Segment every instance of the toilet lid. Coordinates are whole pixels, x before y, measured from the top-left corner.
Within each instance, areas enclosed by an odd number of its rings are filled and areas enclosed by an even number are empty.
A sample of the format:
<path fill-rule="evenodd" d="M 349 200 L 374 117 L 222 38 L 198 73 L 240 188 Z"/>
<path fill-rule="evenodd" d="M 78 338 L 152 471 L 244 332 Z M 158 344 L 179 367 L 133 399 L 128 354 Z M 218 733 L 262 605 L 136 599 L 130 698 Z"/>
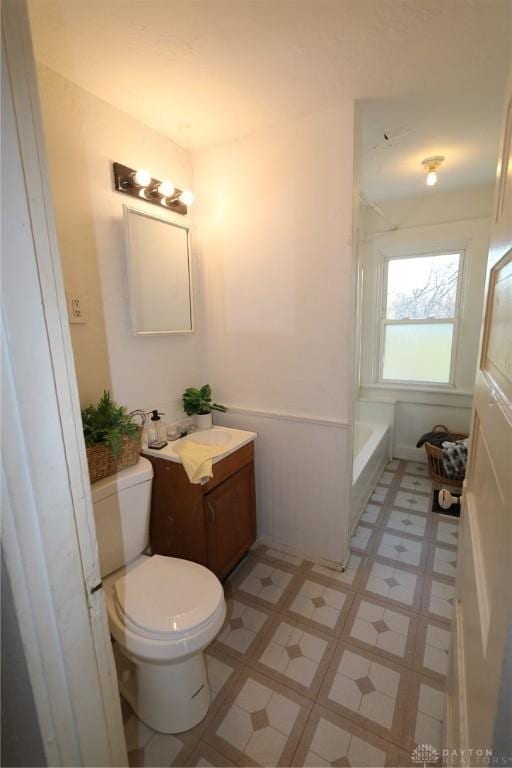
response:
<path fill-rule="evenodd" d="M 185 560 L 169 557 L 156 555 L 147 558 L 143 564 L 130 571 L 116 582 L 114 588 L 116 601 L 121 611 L 129 621 L 142 630 L 160 636 L 172 633 L 185 632 L 203 623 L 214 613 L 223 597 L 222 587 L 216 576 L 203 566 Z"/>

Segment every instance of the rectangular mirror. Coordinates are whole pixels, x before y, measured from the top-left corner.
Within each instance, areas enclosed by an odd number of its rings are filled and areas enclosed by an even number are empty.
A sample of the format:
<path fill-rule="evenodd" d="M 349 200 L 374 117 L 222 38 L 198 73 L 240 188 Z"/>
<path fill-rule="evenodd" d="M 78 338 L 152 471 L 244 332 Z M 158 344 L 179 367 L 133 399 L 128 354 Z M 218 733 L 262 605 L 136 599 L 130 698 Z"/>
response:
<path fill-rule="evenodd" d="M 130 296 L 133 330 L 136 335 L 188 333 L 193 332 L 192 286 L 188 228 L 128 207 L 123 205 Z"/>

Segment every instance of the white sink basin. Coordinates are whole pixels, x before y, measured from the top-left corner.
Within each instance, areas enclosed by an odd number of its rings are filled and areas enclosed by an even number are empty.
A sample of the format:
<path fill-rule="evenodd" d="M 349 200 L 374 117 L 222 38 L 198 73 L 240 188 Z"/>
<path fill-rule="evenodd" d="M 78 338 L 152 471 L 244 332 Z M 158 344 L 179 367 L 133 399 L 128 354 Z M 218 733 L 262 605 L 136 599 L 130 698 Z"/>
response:
<path fill-rule="evenodd" d="M 181 463 L 181 460 L 176 451 L 186 441 L 192 440 L 205 445 L 218 445 L 223 447 L 223 451 L 213 458 L 214 464 L 245 445 L 253 441 L 257 437 L 257 433 L 249 431 L 236 429 L 225 427 L 216 426 L 206 430 L 196 431 L 180 439 L 173 442 L 169 442 L 163 449 L 159 450 L 146 448 L 142 450 L 142 454 Z"/>
<path fill-rule="evenodd" d="M 191 441 L 207 445 L 227 445 L 233 441 L 234 437 L 230 430 L 213 427 L 212 429 L 196 431 L 176 442 Z"/>

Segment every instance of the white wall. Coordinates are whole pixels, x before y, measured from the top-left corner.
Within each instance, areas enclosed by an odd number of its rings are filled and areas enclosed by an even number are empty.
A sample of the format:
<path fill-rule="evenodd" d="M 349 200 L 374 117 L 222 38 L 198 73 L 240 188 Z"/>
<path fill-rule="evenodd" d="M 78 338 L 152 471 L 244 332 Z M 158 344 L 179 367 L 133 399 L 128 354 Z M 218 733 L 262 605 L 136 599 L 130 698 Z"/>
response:
<path fill-rule="evenodd" d="M 238 408 L 221 420 L 258 431 L 257 466 L 259 535 L 319 559 L 340 562 L 346 556 L 351 467 L 351 430 L 353 398 L 354 287 L 352 256 L 354 105 L 350 103 L 194 155 L 194 178 L 189 154 L 152 130 L 43 67 L 39 67 L 40 87 L 66 288 L 90 296 L 90 322 L 84 326 L 71 326 L 82 404 L 98 398 L 103 388 L 111 385 L 115 398 L 130 408 L 160 408 L 172 419 L 181 416 L 180 394 L 186 386 L 211 382 L 216 400 Z M 123 196 L 113 190 L 111 164 L 114 159 L 134 167 L 147 167 L 155 176 L 172 178 L 179 187 L 192 187 L 196 195 L 192 249 L 196 272 L 197 334 L 184 336 L 136 338 L 131 332 L 122 225 Z"/>
<path fill-rule="evenodd" d="M 278 127 L 194 155 L 198 230 L 197 249 L 203 265 L 208 335 L 208 374 L 216 399 L 238 409 L 228 417 L 231 423 L 258 430 L 257 463 L 260 536 L 314 556 L 340 562 L 344 554 L 351 475 L 349 468 L 352 377 L 353 286 L 351 236 L 352 220 L 354 105 L 349 103 L 338 108 L 310 115 Z"/>
<path fill-rule="evenodd" d="M 122 219 L 122 203 L 156 213 L 155 207 L 125 196 L 113 190 L 112 161 L 118 161 L 135 168 L 144 167 L 160 178 L 172 178 L 180 188 L 192 188 L 192 165 L 189 153 L 161 135 L 43 66 L 39 66 L 38 75 L 57 224 L 66 290 L 84 295 L 88 298 L 89 319 L 87 325 L 70 325 L 82 406 L 99 398 L 104 388 L 111 387 L 115 398 L 129 408 L 157 408 L 165 412 L 170 420 L 182 416 L 181 395 L 186 386 L 203 384 L 206 379 L 206 364 L 200 299 L 196 296 L 196 333 L 192 335 L 153 337 L 134 337 L 131 327 Z M 183 225 L 190 218 L 162 211 L 162 216 Z"/>
<path fill-rule="evenodd" d="M 395 232 L 371 209 L 365 207 L 362 219 L 361 263 L 363 275 L 360 380 L 360 397 L 363 401 L 395 403 L 394 456 L 425 461 L 424 449 L 415 449 L 417 438 L 437 423 L 445 423 L 450 428 L 462 431 L 468 430 L 481 322 L 483 294 L 489 237 L 493 187 L 489 185 L 448 192 L 436 189 L 419 198 L 379 204 L 385 214 L 398 228 Z M 385 255 L 410 254 L 440 250 L 445 248 L 464 249 L 464 275 L 456 382 L 454 388 L 417 390 L 412 387 L 394 387 L 377 383 L 375 364 L 377 357 L 379 316 L 380 311 L 378 293 L 379 268 Z"/>

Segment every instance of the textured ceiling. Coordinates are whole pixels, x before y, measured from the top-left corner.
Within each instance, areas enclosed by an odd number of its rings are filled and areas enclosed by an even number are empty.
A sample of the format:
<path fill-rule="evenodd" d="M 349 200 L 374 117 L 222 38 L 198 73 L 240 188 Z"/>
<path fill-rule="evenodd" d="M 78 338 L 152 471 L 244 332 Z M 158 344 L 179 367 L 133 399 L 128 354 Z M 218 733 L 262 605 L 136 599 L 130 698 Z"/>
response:
<path fill-rule="evenodd" d="M 420 160 L 431 153 L 448 155 L 441 179 L 446 187 L 491 180 L 494 171 L 504 86 L 510 57 L 511 7 L 510 0 L 29 0 L 36 57 L 52 69 L 192 150 L 237 138 L 300 114 L 325 108 L 347 99 L 363 100 L 363 190 L 375 200 L 420 193 L 424 186 Z M 382 133 L 399 134 L 408 129 L 400 144 L 373 150 L 383 139 Z"/>

